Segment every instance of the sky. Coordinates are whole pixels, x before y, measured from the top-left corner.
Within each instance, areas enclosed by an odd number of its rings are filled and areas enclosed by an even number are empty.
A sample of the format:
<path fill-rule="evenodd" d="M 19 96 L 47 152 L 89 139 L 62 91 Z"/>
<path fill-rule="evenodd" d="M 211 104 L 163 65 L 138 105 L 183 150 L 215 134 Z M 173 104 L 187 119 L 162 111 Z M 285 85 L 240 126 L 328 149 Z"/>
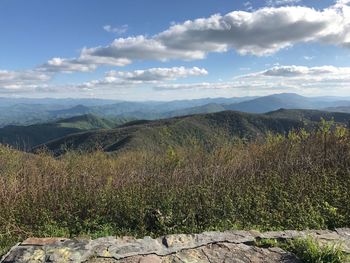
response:
<path fill-rule="evenodd" d="M 154 0 L 150 1 L 140 0 L 117 1 L 113 0 L 62 0 L 58 1 L 28 0 L 0 0 L 0 97 L 42 97 L 103 98 L 125 100 L 168 100 L 213 97 L 259 96 L 277 93 L 292 92 L 307 96 L 322 96 L 327 95 L 350 96 L 350 0 L 252 0 L 248 1 L 226 0 Z"/>

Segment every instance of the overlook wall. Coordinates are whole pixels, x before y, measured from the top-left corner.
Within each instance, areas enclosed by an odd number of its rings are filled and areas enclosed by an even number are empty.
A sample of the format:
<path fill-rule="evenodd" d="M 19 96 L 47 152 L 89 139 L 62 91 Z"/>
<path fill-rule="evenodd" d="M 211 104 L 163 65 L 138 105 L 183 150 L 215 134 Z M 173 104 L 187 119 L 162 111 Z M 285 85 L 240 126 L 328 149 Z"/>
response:
<path fill-rule="evenodd" d="M 294 263 L 301 262 L 296 256 L 279 248 L 263 248 L 255 246 L 256 241 L 267 239 L 277 239 L 282 241 L 289 239 L 312 237 L 316 239 L 322 244 L 338 244 L 345 253 L 350 254 L 350 229 L 343 229 L 315 231 L 286 231 L 261 233 L 256 231 L 242 231 L 208 232 L 200 234 L 184 235 L 186 234 L 169 235 L 154 239 L 147 237 L 140 239 L 129 237 L 116 238 L 112 236 L 93 240 L 81 239 L 47 238 L 30 238 L 12 248 L 8 254 L 3 257 L 0 263 L 10 263 L 17 262 L 21 263 L 62 262 L 78 262 L 101 263 L 115 262 L 132 263 L 191 262 L 207 262 L 211 263 L 224 262 L 250 263 L 263 262 L 283 262 Z"/>

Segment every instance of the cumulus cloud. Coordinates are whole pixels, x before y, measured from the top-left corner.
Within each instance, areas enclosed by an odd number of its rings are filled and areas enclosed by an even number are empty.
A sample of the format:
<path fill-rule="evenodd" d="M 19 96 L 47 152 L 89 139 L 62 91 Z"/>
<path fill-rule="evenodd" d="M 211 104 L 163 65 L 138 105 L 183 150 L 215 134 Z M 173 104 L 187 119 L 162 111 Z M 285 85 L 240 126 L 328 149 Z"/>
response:
<path fill-rule="evenodd" d="M 103 26 L 103 28 L 106 32 L 118 34 L 122 34 L 126 32 L 127 32 L 128 28 L 129 28 L 128 25 L 125 24 L 125 25 L 114 27 L 110 25 L 107 25 Z"/>
<path fill-rule="evenodd" d="M 102 65 L 121 66 L 125 66 L 131 63 L 130 59 L 119 58 L 95 57 L 97 56 L 92 57 L 86 53 L 84 48 L 79 58 L 66 59 L 62 58 L 54 58 L 50 60 L 46 63 L 38 67 L 37 70 L 41 71 L 50 72 L 61 72 L 65 73 L 82 72 L 89 72 L 95 70 L 98 66 Z"/>
<path fill-rule="evenodd" d="M 208 74 L 207 70 L 197 67 L 189 68 L 183 67 L 161 68 L 153 68 L 141 70 L 129 71 L 111 71 L 107 72 L 104 78 L 99 80 L 94 80 L 80 84 L 73 84 L 61 86 L 49 85 L 47 83 L 51 75 L 45 72 L 35 71 L 0 71 L 0 93 L 20 93 L 33 91 L 43 93 L 48 92 L 52 93 L 57 92 L 72 92 L 76 93 L 96 91 L 103 92 L 121 92 L 131 88 L 148 87 L 160 92 L 171 92 L 174 94 L 180 90 L 191 92 L 195 94 L 205 91 L 205 94 L 228 94 L 245 94 L 264 95 L 273 93 L 288 92 L 294 92 L 306 95 L 334 94 L 335 95 L 348 94 L 350 83 L 350 67 L 321 66 L 313 67 L 290 65 L 284 66 L 278 65 L 261 71 L 239 75 L 228 81 L 209 82 L 179 83 L 173 81 L 183 78 L 194 76 L 203 76 Z"/>
<path fill-rule="evenodd" d="M 311 79 L 318 80 L 336 79 L 337 80 L 345 80 L 350 81 L 350 67 L 321 66 L 317 67 L 312 67 L 298 66 L 292 65 L 290 66 L 278 66 L 256 73 L 251 74 L 244 76 L 249 78 L 254 77 L 260 77 L 264 76 L 269 77 L 292 78 L 301 78 L 311 80 Z"/>
<path fill-rule="evenodd" d="M 6 90 L 7 92 L 11 91 L 24 90 L 35 89 L 42 86 L 45 86 L 47 81 L 51 79 L 51 75 L 33 70 L 21 71 L 16 71 L 0 70 L 0 88 L 4 91 Z"/>
<path fill-rule="evenodd" d="M 267 87 L 282 87 L 288 91 L 292 91 L 303 94 L 334 94 L 335 91 L 339 94 L 347 94 L 350 86 L 350 67 L 321 66 L 317 67 L 296 66 L 292 65 L 290 66 L 278 66 L 259 72 L 245 75 L 237 78 L 236 81 L 244 82 L 248 85 L 253 82 L 258 83 Z"/>
<path fill-rule="evenodd" d="M 212 82 L 181 84 L 171 84 L 167 83 L 159 85 L 154 88 L 156 90 L 174 90 L 191 89 L 195 90 L 208 89 L 232 89 L 244 91 L 250 91 L 258 94 L 262 92 L 270 93 L 273 92 L 296 92 L 302 94 L 317 94 L 328 93 L 330 94 L 337 90 L 340 94 L 349 90 L 350 84 L 350 67 L 338 67 L 330 66 L 310 67 L 290 65 L 291 66 L 277 66 L 258 72 L 237 76 L 232 81 L 226 82 Z"/>
<path fill-rule="evenodd" d="M 297 43 L 316 42 L 350 48 L 350 9 L 348 0 L 340 0 L 334 5 L 322 10 L 299 6 L 264 7 L 255 11 L 234 11 L 225 15 L 216 14 L 206 18 L 185 21 L 184 23 L 174 24 L 166 30 L 150 37 L 142 35 L 115 39 L 110 45 L 88 48 L 84 48 L 78 58 L 72 59 L 55 58 L 40 67 L 44 70 L 69 72 L 78 71 L 90 71 L 101 65 L 124 66 L 138 60 L 155 60 L 159 61 L 178 60 L 191 60 L 204 59 L 208 53 L 215 52 L 220 53 L 234 50 L 243 55 L 249 54 L 259 56 L 270 55 L 284 48 L 292 46 Z M 295 3 L 295 0 L 273 0 L 270 4 L 278 5 L 285 3 Z M 104 29 L 109 31 L 118 30 L 108 25 Z"/>
<path fill-rule="evenodd" d="M 183 78 L 191 76 L 196 76 L 207 75 L 208 73 L 206 69 L 195 67 L 191 68 L 179 67 L 173 67 L 171 68 L 153 68 L 145 70 L 138 70 L 130 72 L 122 71 L 110 71 L 107 75 L 108 78 L 113 79 L 120 79 L 128 81 L 154 82 L 173 80 L 175 80 L 179 78 Z"/>
<path fill-rule="evenodd" d="M 96 80 L 90 81 L 79 86 L 82 88 L 86 88 L 91 89 L 99 87 L 111 87 L 109 88 L 118 87 L 127 87 L 145 84 L 150 84 L 163 83 L 163 82 L 175 80 L 192 76 L 201 76 L 209 74 L 206 69 L 195 67 L 191 68 L 179 67 L 173 67 L 171 68 L 152 68 L 144 70 L 126 71 L 111 71 L 107 73 L 104 79 L 100 80 Z"/>
<path fill-rule="evenodd" d="M 200 50 L 191 50 L 171 48 L 164 43 L 158 39 L 154 38 L 148 38 L 144 36 L 136 36 L 138 37 L 119 38 L 113 41 L 110 45 L 103 47 L 88 48 L 83 50 L 83 55 L 91 57 L 93 59 L 102 57 L 108 59 L 122 59 L 131 61 L 134 60 L 153 60 L 166 61 L 170 59 L 177 59 L 188 60 L 201 59 L 205 57 L 205 54 Z"/>
<path fill-rule="evenodd" d="M 57 72 L 57 71 L 66 73 L 79 72 L 86 72 L 91 71 L 96 69 L 96 64 L 94 63 L 85 63 L 79 59 L 67 59 L 59 58 L 58 57 L 50 60 L 46 63 L 42 65 L 37 69 L 41 71 L 53 72 Z"/>
<path fill-rule="evenodd" d="M 337 5 L 322 11 L 318 11 L 307 7 L 293 6 L 274 8 L 265 8 L 252 12 L 235 11 L 224 16 L 216 15 L 206 19 L 200 19 L 173 26 L 169 29 L 156 37 L 169 48 L 202 51 L 203 55 L 209 52 L 222 52 L 233 49 L 242 54 L 265 55 L 271 54 L 281 49 L 292 45 L 296 43 L 316 41 L 324 43 L 339 45 L 346 45 L 350 39 L 349 31 L 350 19 L 350 7 L 343 5 Z"/>

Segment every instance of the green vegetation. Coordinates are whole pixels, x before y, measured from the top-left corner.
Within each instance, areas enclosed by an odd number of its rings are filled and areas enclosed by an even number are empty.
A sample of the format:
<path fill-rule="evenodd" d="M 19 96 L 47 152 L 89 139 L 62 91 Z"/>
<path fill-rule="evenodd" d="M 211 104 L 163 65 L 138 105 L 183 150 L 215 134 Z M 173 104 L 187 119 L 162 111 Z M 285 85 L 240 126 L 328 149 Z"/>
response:
<path fill-rule="evenodd" d="M 277 229 L 314 229 L 344 227 L 350 222 L 350 137 L 349 130 L 339 126 L 335 127 L 324 120 L 316 131 L 308 132 L 303 129 L 289 132 L 288 136 L 268 134 L 265 140 L 260 139 L 248 141 L 216 136 L 212 141 L 190 140 L 183 144 L 167 145 L 163 148 L 122 151 L 112 156 L 98 150 L 90 153 L 68 152 L 57 159 L 43 151 L 35 155 L 21 152 L 0 145 L 0 246 L 3 250 L 17 241 L 30 236 L 76 236 L 133 235 L 137 236 L 200 232 L 207 230 L 242 229 L 272 230 Z M 173 131 L 163 128 L 159 132 L 159 140 Z"/>
<path fill-rule="evenodd" d="M 119 152 L 123 150 L 150 150 L 154 151 L 158 150 L 160 154 L 165 151 L 170 147 L 185 146 L 194 141 L 200 142 L 208 147 L 219 144 L 224 140 L 232 141 L 238 138 L 245 141 L 249 141 L 263 138 L 269 133 L 287 135 L 289 131 L 304 128 L 308 130 L 316 128 L 321 118 L 329 121 L 333 119 L 335 122 L 344 125 L 348 125 L 350 118 L 350 114 L 342 113 L 333 113 L 309 110 L 281 110 L 264 114 L 251 114 L 239 112 L 229 111 L 207 114 L 200 114 L 153 121 L 146 121 L 139 120 L 124 124 L 114 129 L 89 131 L 71 135 L 51 141 L 39 147 L 44 146 L 56 155 L 60 155 L 67 151 L 94 151 L 98 149 L 108 152 Z"/>
<path fill-rule="evenodd" d="M 345 263 L 346 255 L 341 251 L 340 246 L 335 244 L 333 245 L 326 245 L 322 246 L 315 240 L 311 238 L 305 239 L 299 239 L 289 242 L 288 250 L 292 252 L 296 255 L 306 263 Z"/>
<path fill-rule="evenodd" d="M 111 120 L 104 119 L 90 114 L 73 117 L 66 119 L 62 119 L 52 122 L 29 125 L 30 126 L 7 126 L 3 128 L 0 128 L 0 143 L 7 144 L 22 150 L 29 150 L 34 146 L 47 142 L 51 140 L 66 136 L 70 134 L 91 130 L 102 129 L 110 129 L 115 127 L 128 121 L 129 120 L 124 118 Z"/>
<path fill-rule="evenodd" d="M 326 245 L 322 245 L 315 239 L 311 237 L 304 238 L 297 239 L 283 240 L 283 241 L 275 239 L 264 239 L 257 241 L 255 245 L 259 247 L 267 248 L 274 247 L 279 247 L 294 254 L 305 263 L 340 263 L 347 262 L 349 258 L 341 249 L 341 244 Z"/>
<path fill-rule="evenodd" d="M 245 140 L 250 140 L 264 137 L 269 132 L 274 133 L 287 134 L 290 130 L 304 127 L 304 123 L 298 120 L 283 118 L 277 118 L 269 116 L 229 111 L 216 113 L 193 115 L 168 119 L 153 121 L 137 121 L 123 125 L 115 129 L 100 131 L 92 131 L 76 134 L 58 139 L 44 145 L 56 155 L 60 155 L 68 150 L 93 151 L 97 149 L 101 149 L 107 152 L 119 152 L 122 150 L 137 150 L 146 151 L 150 150 L 154 151 L 158 150 L 160 154 L 165 151 L 170 147 L 180 147 L 188 145 L 193 142 L 197 142 L 208 147 L 219 144 L 224 140 L 232 141 L 238 138 Z M 350 120 L 350 114 L 346 115 Z"/>

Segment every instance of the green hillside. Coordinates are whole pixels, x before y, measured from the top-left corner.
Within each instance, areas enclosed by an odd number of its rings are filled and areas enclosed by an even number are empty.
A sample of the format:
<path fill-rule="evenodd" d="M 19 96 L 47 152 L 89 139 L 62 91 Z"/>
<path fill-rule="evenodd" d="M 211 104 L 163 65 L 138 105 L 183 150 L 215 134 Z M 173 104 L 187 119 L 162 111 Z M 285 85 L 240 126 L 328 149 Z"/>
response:
<path fill-rule="evenodd" d="M 150 149 L 155 150 L 164 149 L 169 147 L 199 143 L 208 146 L 213 145 L 224 138 L 232 138 L 237 137 L 250 140 L 250 139 L 262 137 L 268 132 L 277 133 L 285 133 L 294 128 L 299 128 L 303 126 L 302 122 L 290 119 L 273 118 L 268 116 L 229 111 L 216 113 L 193 115 L 162 120 L 154 121 L 138 121 L 110 130 L 99 130 L 70 135 L 48 143 L 44 146 L 58 155 L 69 149 L 74 150 L 90 151 L 95 149 L 100 148 L 107 152 L 114 152 L 123 149 Z"/>
<path fill-rule="evenodd" d="M 0 129 L 0 143 L 7 144 L 19 149 L 28 150 L 37 145 L 62 137 L 75 133 L 89 130 L 102 129 L 110 129 L 127 121 L 126 119 L 108 120 L 89 114 L 60 120 L 53 122 L 24 126 L 17 126 L 11 125 Z"/>
<path fill-rule="evenodd" d="M 342 113 L 334 113 L 310 110 L 288 110 L 282 109 L 277 111 L 264 114 L 253 114 L 231 111 L 226 111 L 215 113 L 191 115 L 186 116 L 154 121 L 137 121 L 131 122 L 110 130 L 97 130 L 72 134 L 39 146 L 35 150 L 46 147 L 56 155 L 62 154 L 68 150 L 91 151 L 97 149 L 101 149 L 106 152 L 114 152 L 127 149 L 143 149 L 157 151 L 162 151 L 173 147 L 200 144 L 209 148 L 225 139 L 231 140 L 237 138 L 248 140 L 263 138 L 268 133 L 276 133 L 285 134 L 294 129 L 314 127 L 322 118 L 329 120 L 334 119 L 336 122 L 348 125 L 350 118 L 350 114 Z"/>
<path fill-rule="evenodd" d="M 174 233 L 198 233 L 206 231 L 222 231 L 234 229 L 250 230 L 303 229 L 332 229 L 349 227 L 350 217 L 350 130 L 340 126 L 330 128 L 329 123 L 321 123 L 318 130 L 296 130 L 285 135 L 269 135 L 266 140 L 232 140 L 232 135 L 253 137 L 265 133 L 269 130 L 283 132 L 304 124 L 297 120 L 261 115 L 245 114 L 234 112 L 222 112 L 213 114 L 197 115 L 171 119 L 156 122 L 136 121 L 124 125 L 118 129 L 88 132 L 70 136 L 62 141 L 73 143 L 69 148 L 88 147 L 97 140 L 102 143 L 106 152 L 138 146 L 134 150 L 120 151 L 116 154 L 109 154 L 99 151 L 89 153 L 69 152 L 57 158 L 46 152 L 39 154 L 28 154 L 0 145 L 0 254 L 5 253 L 12 246 L 28 237 L 81 237 L 166 235 Z M 200 140 L 209 142 L 205 144 L 199 144 Z"/>

